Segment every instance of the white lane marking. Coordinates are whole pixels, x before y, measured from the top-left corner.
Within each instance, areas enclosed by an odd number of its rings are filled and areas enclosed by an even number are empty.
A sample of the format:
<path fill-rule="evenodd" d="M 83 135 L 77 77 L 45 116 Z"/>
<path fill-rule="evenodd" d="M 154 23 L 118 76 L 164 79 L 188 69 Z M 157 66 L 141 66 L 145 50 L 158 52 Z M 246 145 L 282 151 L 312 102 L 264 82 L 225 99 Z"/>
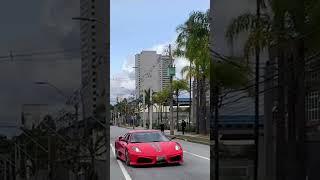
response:
<path fill-rule="evenodd" d="M 117 161 L 122 172 L 126 180 L 132 180 L 129 174 L 125 168 L 120 160 L 117 160 Z M 116 157 L 115 153 L 115 149 L 111 143 L 110 145 L 112 150 L 115 157 Z"/>
<path fill-rule="evenodd" d="M 185 153 L 198 157 L 208 160 L 210 160 L 210 158 L 209 158 L 195 154 L 187 151 L 182 151 Z"/>

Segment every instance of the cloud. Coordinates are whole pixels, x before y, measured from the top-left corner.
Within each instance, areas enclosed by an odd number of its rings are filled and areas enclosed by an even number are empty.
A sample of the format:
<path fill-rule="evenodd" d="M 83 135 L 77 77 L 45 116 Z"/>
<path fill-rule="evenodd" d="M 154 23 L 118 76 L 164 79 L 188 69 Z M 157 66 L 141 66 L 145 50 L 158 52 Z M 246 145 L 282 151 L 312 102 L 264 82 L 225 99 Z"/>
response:
<path fill-rule="evenodd" d="M 174 62 L 176 69 L 176 77 L 179 79 L 185 78 L 183 77 L 182 76 L 181 71 L 185 66 L 189 66 L 189 61 L 187 59 L 183 58 L 178 58 L 175 60 L 175 64 Z"/>

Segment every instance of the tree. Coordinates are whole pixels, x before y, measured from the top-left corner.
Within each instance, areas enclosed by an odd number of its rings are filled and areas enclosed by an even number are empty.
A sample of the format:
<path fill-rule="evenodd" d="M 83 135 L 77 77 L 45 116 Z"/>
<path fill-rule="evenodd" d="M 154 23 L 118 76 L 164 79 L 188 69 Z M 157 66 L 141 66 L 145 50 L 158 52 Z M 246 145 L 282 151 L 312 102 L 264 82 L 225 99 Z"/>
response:
<path fill-rule="evenodd" d="M 231 58 L 232 63 L 228 62 L 221 62 L 217 61 L 213 66 L 210 66 L 211 56 L 209 45 L 210 32 L 209 15 L 209 11 L 205 12 L 193 12 L 185 23 L 179 26 L 177 29 L 179 33 L 177 40 L 177 48 L 175 51 L 175 55 L 187 58 L 191 62 L 191 66 L 187 66 L 182 69 L 181 73 L 187 77 L 187 78 L 191 76 L 196 80 L 197 88 L 197 95 L 199 102 L 197 100 L 197 121 L 200 127 L 197 131 L 206 134 L 207 130 L 206 123 L 206 93 L 208 89 L 208 83 L 210 71 L 214 72 L 214 80 L 221 90 L 230 89 L 238 87 L 247 84 L 248 74 L 248 69 L 246 64 L 243 60 L 243 58 Z M 238 64 L 235 68 L 234 64 Z"/>
<path fill-rule="evenodd" d="M 169 98 L 170 94 L 169 89 L 167 89 L 167 88 L 163 90 L 155 93 L 153 96 L 154 103 L 158 104 L 160 108 L 160 118 L 161 122 L 163 122 L 162 117 L 163 117 L 162 113 L 163 115 L 163 107 L 165 103 L 166 103 Z"/>
<path fill-rule="evenodd" d="M 177 56 L 184 57 L 188 59 L 194 67 L 194 71 L 192 71 L 189 67 L 190 73 L 188 74 L 194 76 L 197 86 L 197 94 L 198 98 L 196 104 L 197 112 L 201 111 L 201 113 L 197 113 L 197 133 L 207 133 L 206 120 L 207 119 L 205 115 L 206 113 L 206 84 L 208 79 L 210 58 L 209 47 L 208 48 L 210 32 L 209 27 L 209 11 L 205 12 L 193 12 L 189 17 L 186 22 L 181 25 L 177 27 L 178 36 L 176 40 L 177 47 L 174 54 Z"/>
<path fill-rule="evenodd" d="M 182 91 L 187 91 L 188 89 L 188 83 L 184 80 L 174 80 L 172 84 L 173 90 L 177 100 L 177 109 L 176 111 L 177 115 L 176 128 L 179 129 L 178 127 L 179 121 L 179 100 L 178 100 L 180 95 Z"/>

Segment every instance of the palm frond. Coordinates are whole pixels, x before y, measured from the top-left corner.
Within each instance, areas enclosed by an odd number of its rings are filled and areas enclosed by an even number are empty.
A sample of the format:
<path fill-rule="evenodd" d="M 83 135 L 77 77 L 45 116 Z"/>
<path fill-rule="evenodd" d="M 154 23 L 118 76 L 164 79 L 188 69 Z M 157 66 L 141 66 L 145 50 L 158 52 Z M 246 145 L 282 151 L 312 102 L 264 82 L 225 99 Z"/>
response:
<path fill-rule="evenodd" d="M 256 17 L 254 14 L 250 13 L 245 13 L 233 19 L 227 28 L 225 35 L 229 43 L 232 43 L 236 36 L 243 32 L 252 30 L 255 26 L 256 22 Z"/>

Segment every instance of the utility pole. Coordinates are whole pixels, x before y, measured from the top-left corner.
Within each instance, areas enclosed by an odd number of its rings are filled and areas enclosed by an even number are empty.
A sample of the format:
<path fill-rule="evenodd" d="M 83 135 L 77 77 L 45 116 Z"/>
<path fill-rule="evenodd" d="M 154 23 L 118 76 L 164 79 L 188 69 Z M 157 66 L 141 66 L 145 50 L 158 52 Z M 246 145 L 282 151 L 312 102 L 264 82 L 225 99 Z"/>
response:
<path fill-rule="evenodd" d="M 258 180 L 258 167 L 259 149 L 259 85 L 260 75 L 259 71 L 260 55 L 260 49 L 259 44 L 256 44 L 255 51 L 255 115 L 254 134 L 255 149 L 254 168 L 254 180 Z M 261 2 L 260 0 L 256 0 L 256 12 L 257 18 L 256 27 L 256 31 L 260 32 L 260 6 Z"/>
<path fill-rule="evenodd" d="M 7 180 L 7 160 L 5 159 L 3 159 L 4 167 L 4 172 L 3 170 L 4 174 L 4 180 Z"/>
<path fill-rule="evenodd" d="M 169 53 L 170 63 L 168 71 L 168 73 L 170 77 L 170 135 L 174 135 L 174 127 L 173 110 L 173 89 L 172 85 L 174 72 L 172 72 L 174 67 L 173 66 L 173 61 L 171 51 L 171 44 L 169 44 Z"/>
<path fill-rule="evenodd" d="M 51 162 L 51 137 L 49 131 L 48 134 L 48 180 L 49 180 L 53 179 L 51 177 L 53 176 L 51 176 L 52 174 L 51 169 L 52 171 Z"/>
<path fill-rule="evenodd" d="M 149 116 L 150 122 L 149 129 L 152 129 L 153 119 L 153 112 L 152 99 L 153 91 L 154 90 L 150 89 L 150 103 L 149 101 L 150 105 L 149 111 L 150 109 Z"/>
<path fill-rule="evenodd" d="M 18 154 L 17 145 L 15 142 L 14 145 L 15 149 L 14 147 L 15 153 L 14 151 L 15 165 L 16 165 L 14 169 L 15 169 L 14 173 L 15 171 L 15 180 L 18 180 L 18 173 L 16 173 L 17 171 L 18 161 L 17 156 L 18 158 L 17 154 L 18 156 L 17 152 Z"/>

